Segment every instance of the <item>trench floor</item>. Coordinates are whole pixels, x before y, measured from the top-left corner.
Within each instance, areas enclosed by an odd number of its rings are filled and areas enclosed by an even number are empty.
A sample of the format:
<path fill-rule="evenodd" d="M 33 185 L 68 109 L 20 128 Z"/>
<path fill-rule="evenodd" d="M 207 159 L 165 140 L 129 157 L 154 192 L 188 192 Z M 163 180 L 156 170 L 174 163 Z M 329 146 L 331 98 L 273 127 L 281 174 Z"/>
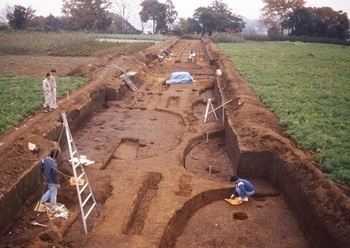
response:
<path fill-rule="evenodd" d="M 208 98 L 212 99 L 214 106 L 220 105 L 214 94 L 215 68 L 211 66 L 203 45 L 200 40 L 181 40 L 171 49 L 172 57 L 161 64 L 157 60 L 151 63 L 147 72 L 143 73 L 136 92 L 129 90 L 117 101 L 108 102 L 106 109 L 95 114 L 89 122 L 73 136 L 79 153 L 96 163 L 85 168 L 99 206 L 99 214 L 93 214 L 88 222 L 89 233 L 84 235 L 82 222 L 77 209 L 77 199 L 74 187 L 64 186 L 58 196 L 58 201 L 66 205 L 76 219 L 67 225 L 67 220 L 49 221 L 44 214 L 36 216 L 32 213 L 28 216 L 50 226 L 47 230 L 42 227 L 28 225 L 29 217 L 17 223 L 22 226 L 22 239 L 14 237 L 21 232 L 16 229 L 5 236 L 6 244 L 16 246 L 20 241 L 38 247 L 57 243 L 65 247 L 109 247 L 158 247 L 163 236 L 176 247 L 307 247 L 307 241 L 278 191 L 267 182 L 252 180 L 256 187 L 256 195 L 248 202 L 238 206 L 229 205 L 223 199 L 212 202 L 192 212 L 188 208 L 190 218 L 184 223 L 178 223 L 177 230 L 168 230 L 168 223 L 178 210 L 186 211 L 186 203 L 195 196 L 216 189 L 228 190 L 231 186 L 229 179 L 236 169 L 231 166 L 227 153 L 221 120 L 216 120 L 214 115 L 210 114 L 205 124 L 203 120 Z M 165 86 L 164 82 L 174 71 L 188 71 L 196 80 L 191 83 Z M 187 62 L 187 54 L 193 48 L 197 54 L 195 63 Z M 65 233 L 60 235 L 54 232 L 55 228 L 63 228 L 66 224 Z M 29 239 L 35 228 L 37 239 Z M 66 160 L 63 172 L 70 173 Z M 66 150 L 62 156 L 69 158 Z M 204 203 L 198 200 L 198 205 Z"/>

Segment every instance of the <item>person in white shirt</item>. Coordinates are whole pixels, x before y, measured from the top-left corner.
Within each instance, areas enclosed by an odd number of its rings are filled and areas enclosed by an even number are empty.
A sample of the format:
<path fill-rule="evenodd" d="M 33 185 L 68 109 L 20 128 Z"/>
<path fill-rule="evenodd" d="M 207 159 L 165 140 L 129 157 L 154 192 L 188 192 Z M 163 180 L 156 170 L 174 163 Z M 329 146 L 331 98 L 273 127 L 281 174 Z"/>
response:
<path fill-rule="evenodd" d="M 49 113 L 52 97 L 52 93 L 50 81 L 51 77 L 51 74 L 49 73 L 47 73 L 45 78 L 42 83 L 43 90 L 44 94 L 45 101 L 43 105 L 44 109 L 43 112 L 47 113 L 48 111 Z"/>
<path fill-rule="evenodd" d="M 50 104 L 50 108 L 54 109 L 58 107 L 57 104 L 56 99 L 57 101 L 57 89 L 55 76 L 56 74 L 56 69 L 52 69 L 51 72 L 51 77 L 50 82 L 52 93 L 52 100 Z"/>
<path fill-rule="evenodd" d="M 196 55 L 193 49 L 192 49 L 189 54 L 188 61 L 189 62 L 194 62 L 194 58 Z"/>

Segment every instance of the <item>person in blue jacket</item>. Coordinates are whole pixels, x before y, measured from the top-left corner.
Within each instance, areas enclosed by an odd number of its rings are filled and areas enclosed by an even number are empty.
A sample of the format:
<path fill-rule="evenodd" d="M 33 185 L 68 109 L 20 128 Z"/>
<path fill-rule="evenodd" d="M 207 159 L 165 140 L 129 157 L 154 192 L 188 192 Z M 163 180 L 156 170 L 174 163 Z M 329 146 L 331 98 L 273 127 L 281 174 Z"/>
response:
<path fill-rule="evenodd" d="M 231 183 L 232 182 L 236 182 L 236 186 L 230 198 L 232 199 L 236 197 L 237 196 L 239 201 L 243 201 L 247 202 L 248 201 L 248 197 L 253 195 L 255 193 L 253 184 L 249 181 L 245 179 L 239 178 L 239 177 L 235 175 L 230 178 Z"/>
<path fill-rule="evenodd" d="M 51 208 L 55 206 L 57 202 L 57 191 L 60 187 L 60 183 L 57 171 L 57 164 L 56 159 L 60 151 L 56 150 L 51 150 L 50 155 L 43 158 L 39 166 L 41 170 L 44 174 L 45 183 L 47 184 L 48 189 L 41 199 L 41 202 L 44 203 L 49 200 L 50 200 Z"/>

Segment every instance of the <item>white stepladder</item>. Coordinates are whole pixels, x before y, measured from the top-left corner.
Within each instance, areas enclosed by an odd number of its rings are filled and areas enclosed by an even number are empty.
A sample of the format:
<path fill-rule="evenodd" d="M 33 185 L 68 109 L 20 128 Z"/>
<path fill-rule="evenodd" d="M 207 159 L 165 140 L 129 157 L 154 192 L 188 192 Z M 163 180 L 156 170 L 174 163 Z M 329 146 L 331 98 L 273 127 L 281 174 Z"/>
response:
<path fill-rule="evenodd" d="M 213 113 L 217 121 L 218 121 L 218 118 L 215 111 L 219 109 L 220 108 L 222 108 L 223 124 L 224 122 L 224 110 L 223 106 L 224 106 L 233 100 L 234 99 L 231 99 L 227 101 L 219 106 L 215 108 L 213 106 L 211 102 L 211 100 L 212 99 L 208 98 L 208 101 L 205 113 L 203 116 L 204 118 L 204 123 L 206 123 L 207 118 L 210 113 Z M 209 107 L 211 107 L 211 109 L 209 112 Z"/>
<path fill-rule="evenodd" d="M 79 201 L 80 209 L 82 216 L 85 234 L 88 232 L 87 227 L 86 221 L 88 217 L 94 208 L 96 208 L 98 215 L 99 213 L 97 204 L 89 182 L 82 163 L 80 163 L 80 158 L 69 127 L 66 115 L 65 113 L 62 113 L 63 124 L 65 128 L 68 145 L 70 156 L 70 160 L 73 170 L 75 183 Z M 80 172 L 76 171 L 80 168 Z"/>
<path fill-rule="evenodd" d="M 218 118 L 216 114 L 215 110 L 213 106 L 210 98 L 208 98 L 207 106 L 206 109 L 204 117 L 204 123 L 206 123 L 208 115 L 210 113 L 213 113 L 217 121 L 218 121 Z M 209 106 L 210 108 L 211 106 L 211 110 L 209 113 Z"/>

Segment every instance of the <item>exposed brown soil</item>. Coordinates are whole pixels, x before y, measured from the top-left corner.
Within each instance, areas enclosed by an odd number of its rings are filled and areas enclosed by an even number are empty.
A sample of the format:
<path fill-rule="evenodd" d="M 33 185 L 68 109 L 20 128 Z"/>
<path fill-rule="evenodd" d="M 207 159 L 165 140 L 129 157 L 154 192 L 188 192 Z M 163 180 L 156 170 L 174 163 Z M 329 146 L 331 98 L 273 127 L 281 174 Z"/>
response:
<path fill-rule="evenodd" d="M 93 211 L 88 220 L 89 233 L 85 234 L 79 210 L 76 189 L 70 186 L 67 175 L 72 175 L 65 137 L 61 141 L 60 169 L 65 175 L 61 176 L 62 186 L 57 199 L 71 211 L 68 220 L 61 219 L 49 220 L 45 214 L 38 214 L 33 209 L 42 192 L 40 187 L 35 192 L 27 193 L 28 197 L 15 216 L 11 217 L 0 243 L 2 247 L 221 247 L 326 247 L 333 243 L 338 247 L 345 247 L 350 244 L 348 235 L 350 230 L 349 199 L 338 187 L 325 179 L 313 162 L 313 153 L 299 150 L 293 142 L 283 135 L 283 130 L 277 123 L 276 117 L 258 101 L 245 81 L 240 78 L 226 58 L 212 43 L 185 39 L 178 40 L 174 38 L 131 56 L 124 56 L 111 52 L 108 56 L 84 58 L 66 58 L 10 56 L 0 57 L 0 73 L 14 73 L 24 75 L 42 75 L 53 66 L 62 75 L 82 75 L 92 80 L 88 85 L 72 94 L 70 99 L 59 99 L 59 108 L 47 115 L 39 111 L 1 138 L 0 154 L 3 159 L 0 163 L 1 193 L 3 198 L 28 170 L 36 170 L 35 165 L 56 143 L 61 129 L 60 120 L 62 111 L 67 113 L 78 152 L 97 162 L 85 168 L 100 210 Z M 256 193 L 249 201 L 238 206 L 229 205 L 223 199 L 231 194 L 232 186 L 228 179 L 235 172 L 255 183 Z M 192 83 L 165 86 L 164 82 L 174 71 L 188 71 L 196 78 Z M 225 107 L 225 114 L 218 110 L 218 121 L 212 113 L 205 124 L 203 118 L 209 97 L 215 106 L 232 99 Z M 115 66 L 138 73 L 131 78 L 138 88 L 135 92 L 129 89 L 119 77 L 122 72 Z M 152 59 L 160 50 L 168 47 L 174 56 L 162 64 Z M 41 149 L 39 154 L 34 154 L 27 149 L 27 141 L 39 144 Z M 197 55 L 195 63 L 187 62 L 187 54 L 192 49 L 196 51 Z M 29 223 L 34 220 L 45 224 L 49 227 L 34 226 Z M 218 67 L 223 71 L 222 77 L 214 74 Z M 48 68 L 42 67 L 44 60 Z M 94 101 L 103 103 L 100 107 Z"/>

